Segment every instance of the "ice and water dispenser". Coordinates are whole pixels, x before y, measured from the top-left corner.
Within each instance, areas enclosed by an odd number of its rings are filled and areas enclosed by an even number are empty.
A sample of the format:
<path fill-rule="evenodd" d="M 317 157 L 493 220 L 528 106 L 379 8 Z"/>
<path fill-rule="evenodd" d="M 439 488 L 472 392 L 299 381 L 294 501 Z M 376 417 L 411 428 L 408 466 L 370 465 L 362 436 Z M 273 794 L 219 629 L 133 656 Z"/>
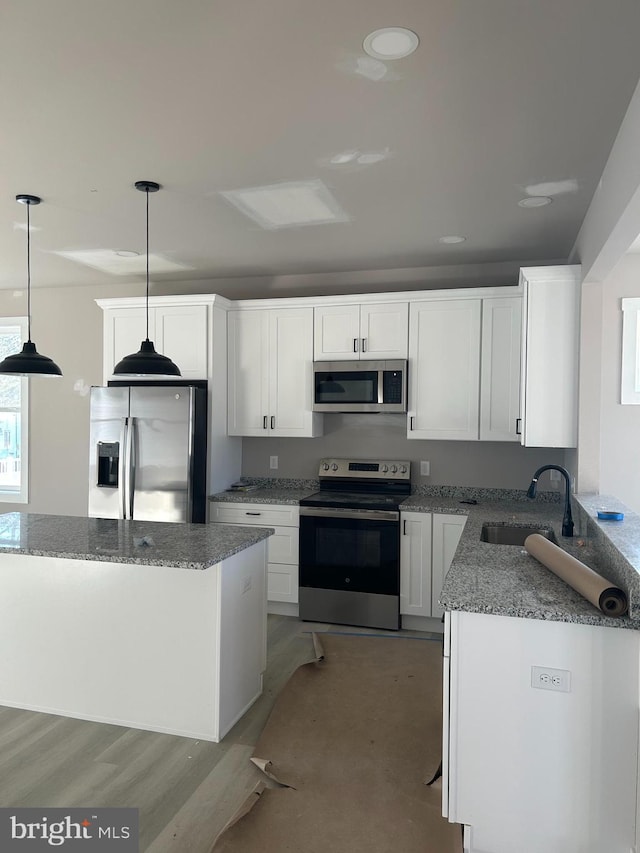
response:
<path fill-rule="evenodd" d="M 106 442 L 98 441 L 97 446 L 97 486 L 118 488 L 118 474 L 120 449 L 119 442 Z"/>

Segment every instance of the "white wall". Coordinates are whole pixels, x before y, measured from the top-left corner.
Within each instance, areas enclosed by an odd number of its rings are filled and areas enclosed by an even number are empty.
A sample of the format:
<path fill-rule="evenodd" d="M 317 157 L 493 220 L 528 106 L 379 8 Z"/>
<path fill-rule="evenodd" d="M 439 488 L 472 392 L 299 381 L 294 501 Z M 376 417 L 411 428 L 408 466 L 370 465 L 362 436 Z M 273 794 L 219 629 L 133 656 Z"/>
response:
<path fill-rule="evenodd" d="M 406 439 L 406 416 L 389 414 L 331 414 L 324 416 L 324 436 L 312 439 L 248 438 L 243 439 L 243 476 L 316 479 L 320 459 L 327 457 L 348 458 L 380 458 L 410 460 L 412 464 L 412 482 L 423 485 L 452 485 L 497 488 L 526 489 L 536 468 L 546 463 L 567 464 L 566 451 L 542 448 L 524 448 L 515 442 L 434 441 Z M 419 476 L 419 463 L 422 459 L 431 462 L 430 477 Z M 278 456 L 279 466 L 276 471 L 269 469 L 269 460 L 272 455 Z M 543 481 L 540 486 L 548 490 L 553 486 Z"/>
<path fill-rule="evenodd" d="M 621 297 L 640 297 L 640 255 L 630 255 L 624 256 L 604 283 L 602 311 L 602 380 L 600 466 L 600 492 L 616 496 L 636 512 L 640 514 L 640 405 L 620 405 L 622 320 Z"/>

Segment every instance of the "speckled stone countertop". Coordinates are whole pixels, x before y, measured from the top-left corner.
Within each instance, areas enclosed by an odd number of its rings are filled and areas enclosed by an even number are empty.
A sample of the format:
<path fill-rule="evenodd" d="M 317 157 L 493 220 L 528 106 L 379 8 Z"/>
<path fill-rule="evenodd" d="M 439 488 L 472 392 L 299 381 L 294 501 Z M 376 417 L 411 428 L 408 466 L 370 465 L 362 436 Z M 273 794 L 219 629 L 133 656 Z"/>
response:
<path fill-rule="evenodd" d="M 222 524 L 191 524 L 133 521 L 20 513 L 7 513 L 0 516 L 0 559 L 3 552 L 40 556 L 204 570 L 270 536 L 274 529 Z"/>
<path fill-rule="evenodd" d="M 271 487 L 262 487 L 257 490 L 249 492 L 227 491 L 211 495 L 209 500 L 215 502 L 266 504 L 298 505 L 301 499 L 313 493 L 318 488 L 308 487 L 281 487 L 277 488 Z"/>
<path fill-rule="evenodd" d="M 440 603 L 446 609 L 631 629 L 640 629 L 640 576 L 638 572 L 640 562 L 635 565 L 620 553 L 614 558 L 611 539 L 612 529 L 596 526 L 580 496 L 572 496 L 572 505 L 576 528 L 574 538 L 561 537 L 563 506 L 556 504 L 509 502 L 481 503 L 469 508 L 468 520 L 440 595 Z M 551 527 L 555 533 L 558 545 L 577 559 L 625 590 L 629 596 L 630 614 L 619 618 L 607 617 L 521 547 L 491 544 L 479 541 L 484 521 L 525 525 L 532 524 Z M 640 518 L 637 526 L 630 520 L 627 537 L 636 539 L 636 554 L 640 554 Z M 594 498 L 602 506 L 602 495 Z M 636 532 L 629 530 L 633 524 Z"/>

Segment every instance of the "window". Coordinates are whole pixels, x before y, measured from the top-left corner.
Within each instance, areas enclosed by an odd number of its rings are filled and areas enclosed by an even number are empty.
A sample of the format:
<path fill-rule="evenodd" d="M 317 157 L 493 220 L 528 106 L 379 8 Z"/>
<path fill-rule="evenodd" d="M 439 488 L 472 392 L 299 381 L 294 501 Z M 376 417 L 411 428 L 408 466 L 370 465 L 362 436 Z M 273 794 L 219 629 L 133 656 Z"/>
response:
<path fill-rule="evenodd" d="M 0 502 L 28 503 L 28 380 L 25 378 L 0 375 Z M 0 318 L 0 360 L 13 353 L 20 351 L 27 334 L 27 318 Z"/>
<path fill-rule="evenodd" d="M 621 404 L 640 404 L 640 298 L 622 298 L 623 322 L 622 365 L 621 378 Z"/>

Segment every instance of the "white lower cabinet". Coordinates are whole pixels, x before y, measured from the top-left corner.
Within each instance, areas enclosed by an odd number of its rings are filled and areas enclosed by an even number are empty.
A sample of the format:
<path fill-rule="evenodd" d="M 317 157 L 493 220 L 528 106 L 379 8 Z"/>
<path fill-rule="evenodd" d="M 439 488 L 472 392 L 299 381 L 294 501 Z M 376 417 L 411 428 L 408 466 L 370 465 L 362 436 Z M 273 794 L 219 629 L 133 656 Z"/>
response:
<path fill-rule="evenodd" d="M 268 540 L 268 574 L 267 595 L 268 601 L 298 604 L 299 524 L 299 506 L 262 504 L 212 502 L 209 520 L 214 523 L 241 524 L 246 526 L 273 527 L 275 532 Z"/>
<path fill-rule="evenodd" d="M 430 513 L 416 512 L 401 512 L 401 544 L 400 559 L 401 563 L 400 608 L 401 615 L 409 615 L 430 617 L 432 603 L 431 551 L 432 517 Z"/>
<path fill-rule="evenodd" d="M 638 757 L 639 632 L 616 628 L 454 611 L 445 617 L 443 733 L 443 814 L 449 821 L 465 825 L 465 853 L 628 853 L 635 848 L 636 796 Z M 569 692 L 537 687 L 533 666 L 568 671 Z"/>
<path fill-rule="evenodd" d="M 466 521 L 466 516 L 461 515 L 405 511 L 401 513 L 400 578 L 400 614 L 406 616 L 441 617 L 443 612 L 438 602 L 444 579 L 452 561 Z"/>

